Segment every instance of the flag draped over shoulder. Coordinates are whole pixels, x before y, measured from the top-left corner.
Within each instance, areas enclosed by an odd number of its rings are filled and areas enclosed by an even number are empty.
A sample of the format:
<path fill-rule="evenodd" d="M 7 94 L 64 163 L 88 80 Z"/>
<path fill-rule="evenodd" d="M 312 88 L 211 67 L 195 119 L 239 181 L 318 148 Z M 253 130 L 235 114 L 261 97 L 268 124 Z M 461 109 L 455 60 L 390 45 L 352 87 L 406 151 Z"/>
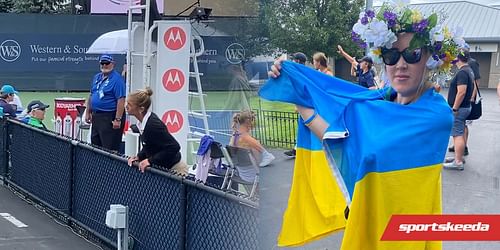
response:
<path fill-rule="evenodd" d="M 299 127 L 298 149 L 291 192 L 279 239 L 278 245 L 300 245 L 341 228 L 344 221 L 340 216 L 346 204 L 350 204 L 350 211 L 343 238 L 342 249 L 441 249 L 441 242 L 383 242 L 379 240 L 392 214 L 441 214 L 441 169 L 452 124 L 451 111 L 444 98 L 431 89 L 426 91 L 417 101 L 408 105 L 402 105 L 384 100 L 387 94 L 395 94 L 391 89 L 371 90 L 324 74 L 296 63 L 283 62 L 281 76 L 266 83 L 259 92 L 263 99 L 293 103 L 314 109 L 330 124 L 321 144 L 302 123 Z M 324 219 L 322 223 L 318 223 L 320 217 Z M 324 166 L 326 156 L 328 167 Z"/>

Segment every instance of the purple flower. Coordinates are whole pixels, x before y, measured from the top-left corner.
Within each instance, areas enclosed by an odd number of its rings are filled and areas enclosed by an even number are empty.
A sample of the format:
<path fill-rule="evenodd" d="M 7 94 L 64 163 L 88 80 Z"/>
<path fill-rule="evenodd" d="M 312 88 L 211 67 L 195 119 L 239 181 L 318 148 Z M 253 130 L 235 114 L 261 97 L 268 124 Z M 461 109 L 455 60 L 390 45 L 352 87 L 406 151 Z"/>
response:
<path fill-rule="evenodd" d="M 360 43 L 359 46 L 359 47 L 364 49 L 367 48 L 367 44 L 363 42 L 364 43 Z"/>
<path fill-rule="evenodd" d="M 374 18 L 375 16 L 375 14 L 373 10 L 367 10 L 365 14 L 365 16 L 367 16 L 369 18 Z"/>
<path fill-rule="evenodd" d="M 435 61 L 439 61 L 439 56 L 437 54 L 433 54 L 432 57 Z"/>
<path fill-rule="evenodd" d="M 444 53 L 443 53 L 439 55 L 439 58 L 442 59 L 446 58 L 446 54 Z"/>
<path fill-rule="evenodd" d="M 442 47 L 442 43 L 441 42 L 437 42 L 435 45 L 435 51 L 440 51 Z"/>
<path fill-rule="evenodd" d="M 412 27 L 414 32 L 416 33 L 420 33 L 424 31 L 428 26 L 429 25 L 429 21 L 426 19 L 424 19 L 418 23 L 413 24 Z"/>
<path fill-rule="evenodd" d="M 368 24 L 368 17 L 364 16 L 365 17 L 361 18 L 361 24 L 365 25 Z"/>
<path fill-rule="evenodd" d="M 389 11 L 385 11 L 383 15 L 385 20 L 386 20 L 389 28 L 391 28 L 395 26 L 396 24 L 397 15 L 396 14 Z"/>

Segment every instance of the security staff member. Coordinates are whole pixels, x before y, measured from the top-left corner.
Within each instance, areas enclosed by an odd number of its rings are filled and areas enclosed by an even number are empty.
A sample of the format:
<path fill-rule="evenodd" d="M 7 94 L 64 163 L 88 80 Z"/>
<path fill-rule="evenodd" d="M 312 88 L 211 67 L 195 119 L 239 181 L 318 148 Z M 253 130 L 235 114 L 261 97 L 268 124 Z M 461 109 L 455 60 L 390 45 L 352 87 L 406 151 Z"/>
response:
<path fill-rule="evenodd" d="M 124 110 L 125 106 L 126 86 L 122 77 L 118 72 L 114 70 L 115 63 L 112 56 L 104 54 L 99 58 L 101 72 L 95 75 L 92 82 L 91 93 L 87 101 L 86 118 L 86 122 L 91 124 L 91 143 L 113 151 L 118 151 L 120 147 L 124 125 L 125 115 Z"/>

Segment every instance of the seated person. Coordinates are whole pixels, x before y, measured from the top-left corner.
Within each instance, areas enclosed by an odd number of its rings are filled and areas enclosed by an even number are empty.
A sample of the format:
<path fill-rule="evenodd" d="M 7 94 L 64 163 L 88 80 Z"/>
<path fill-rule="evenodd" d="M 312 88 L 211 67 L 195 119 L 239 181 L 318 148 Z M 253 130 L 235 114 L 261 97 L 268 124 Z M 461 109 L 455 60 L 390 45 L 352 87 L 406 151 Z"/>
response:
<path fill-rule="evenodd" d="M 0 90 L 0 105 L 3 109 L 3 116 L 6 117 L 12 118 L 16 118 L 16 110 L 12 104 L 10 104 L 14 99 L 14 95 L 18 92 L 10 85 L 3 85 Z"/>
<path fill-rule="evenodd" d="M 259 141 L 252 137 L 251 132 L 254 126 L 255 120 L 255 113 L 248 111 L 242 111 L 233 115 L 233 120 L 232 124 L 233 134 L 228 145 L 232 146 L 249 149 L 252 153 L 259 166 L 263 167 L 269 165 L 275 158 L 272 154 L 267 151 L 260 143 Z M 256 173 L 251 173 L 247 176 L 242 176 L 241 177 L 242 173 L 240 173 L 240 177 L 245 180 L 249 178 L 251 179 Z"/>
<path fill-rule="evenodd" d="M 43 123 L 44 117 L 45 119 L 45 114 L 46 108 L 50 107 L 50 106 L 43 103 L 39 100 L 34 100 L 29 103 L 27 107 L 27 116 L 22 119 L 21 121 L 25 123 L 44 130 L 47 130 L 46 126 Z"/>
<path fill-rule="evenodd" d="M 141 134 L 142 149 L 137 155 L 128 159 L 128 163 L 131 167 L 133 162 L 139 161 L 139 168 L 142 173 L 146 168 L 152 164 L 164 167 L 182 175 L 188 175 L 188 169 L 187 164 L 181 161 L 180 145 L 172 135 L 168 131 L 165 125 L 156 114 L 149 111 L 151 104 L 151 96 L 153 93 L 150 87 L 142 90 L 138 90 L 132 93 L 127 97 L 126 104 L 126 110 L 128 114 L 138 118 L 138 127 Z"/>

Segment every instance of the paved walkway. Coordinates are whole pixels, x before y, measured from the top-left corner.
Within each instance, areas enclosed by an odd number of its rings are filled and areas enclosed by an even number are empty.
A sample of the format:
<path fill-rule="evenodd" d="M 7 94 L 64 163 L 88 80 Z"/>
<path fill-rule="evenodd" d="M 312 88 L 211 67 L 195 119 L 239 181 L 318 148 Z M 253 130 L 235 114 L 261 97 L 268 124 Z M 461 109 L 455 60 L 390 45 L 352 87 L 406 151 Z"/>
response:
<path fill-rule="evenodd" d="M 442 180 L 443 184 L 443 205 L 444 213 L 451 214 L 500 214 L 500 156 L 500 107 L 495 90 L 481 90 L 483 97 L 483 117 L 470 127 L 469 149 L 470 155 L 466 157 L 465 171 L 443 170 Z M 293 172 L 293 160 L 287 159 L 281 151 L 273 151 L 277 158 L 273 165 L 261 170 L 260 232 L 261 245 L 258 249 L 279 249 L 276 245 L 276 239 L 281 227 L 282 216 L 287 204 Z M 478 250 L 495 250 L 500 249 L 500 242 L 444 242 L 444 250 L 451 250 L 471 249 Z M 343 233 L 337 233 L 297 249 L 339 249 Z"/>
<path fill-rule="evenodd" d="M 0 186 L 0 250 L 83 250 L 98 249 L 97 247 L 87 242 L 83 239 L 72 233 L 70 229 L 58 224 L 47 215 L 39 211 L 33 206 L 22 200 L 5 187 Z"/>

